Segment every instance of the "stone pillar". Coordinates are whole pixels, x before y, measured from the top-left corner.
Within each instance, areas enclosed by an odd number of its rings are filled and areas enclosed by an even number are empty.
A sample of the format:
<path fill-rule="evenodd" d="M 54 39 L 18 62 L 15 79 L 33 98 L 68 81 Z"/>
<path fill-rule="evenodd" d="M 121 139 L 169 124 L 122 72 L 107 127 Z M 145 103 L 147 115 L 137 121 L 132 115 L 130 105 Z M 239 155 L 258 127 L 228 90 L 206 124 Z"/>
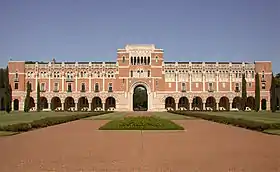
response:
<path fill-rule="evenodd" d="M 11 110 L 14 111 L 14 101 L 11 101 Z M 1 100 L 0 99 L 0 101 L 1 101 Z"/>
<path fill-rule="evenodd" d="M 216 110 L 219 111 L 219 103 L 216 103 Z"/>
<path fill-rule="evenodd" d="M 192 110 L 192 103 L 189 103 L 189 110 Z"/>
<path fill-rule="evenodd" d="M 229 102 L 229 110 L 233 109 L 232 108 L 232 102 Z"/>
<path fill-rule="evenodd" d="M 75 102 L 75 111 L 79 110 L 78 109 L 78 103 Z"/>
<path fill-rule="evenodd" d="M 216 77 L 216 92 L 219 92 L 219 74 L 217 72 Z"/>
<path fill-rule="evenodd" d="M 229 76 L 230 74 L 230 93 L 232 90 L 232 74 L 230 72 Z"/>
<path fill-rule="evenodd" d="M 205 108 L 206 103 L 203 102 L 203 109 L 201 110 L 206 110 L 206 106 Z"/>
<path fill-rule="evenodd" d="M 51 110 L 51 103 L 48 103 L 48 110 Z"/>
<path fill-rule="evenodd" d="M 189 89 L 191 93 L 192 89 L 192 76 L 193 75 L 189 74 L 189 87 L 191 89 Z"/>
<path fill-rule="evenodd" d="M 89 102 L 89 106 L 88 111 L 92 111 L 92 102 Z"/>
<path fill-rule="evenodd" d="M 178 92 L 178 73 L 176 71 L 175 76 L 176 88 L 176 92 Z"/>
<path fill-rule="evenodd" d="M 76 81 L 75 86 L 75 90 L 77 93 L 78 89 L 78 73 L 76 72 L 75 76 L 76 74 L 75 79 Z"/>
<path fill-rule="evenodd" d="M 180 104 L 176 103 L 175 110 L 179 110 L 179 105 Z"/>
<path fill-rule="evenodd" d="M 102 103 L 102 108 L 105 112 L 105 103 Z"/>
<path fill-rule="evenodd" d="M 64 110 L 65 103 L 63 101 L 61 104 L 61 110 L 65 111 Z"/>
<path fill-rule="evenodd" d="M 62 92 L 64 92 L 64 76 L 62 76 Z"/>
<path fill-rule="evenodd" d="M 205 74 L 203 72 L 202 76 L 203 84 L 203 92 L 205 92 Z"/>
<path fill-rule="evenodd" d="M 92 81 L 91 74 L 88 75 L 90 75 L 89 78 L 89 92 L 93 91 L 92 90 Z"/>

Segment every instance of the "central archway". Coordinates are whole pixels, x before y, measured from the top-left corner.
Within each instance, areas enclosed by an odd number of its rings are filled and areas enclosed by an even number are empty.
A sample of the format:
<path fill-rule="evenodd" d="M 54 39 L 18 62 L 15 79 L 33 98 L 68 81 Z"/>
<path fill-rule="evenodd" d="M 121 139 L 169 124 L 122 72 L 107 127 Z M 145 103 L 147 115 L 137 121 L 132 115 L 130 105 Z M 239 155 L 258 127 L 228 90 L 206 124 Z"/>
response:
<path fill-rule="evenodd" d="M 137 85 L 134 89 L 133 94 L 133 110 L 136 111 L 147 111 L 148 109 L 148 95 L 146 87 L 140 84 L 141 85 Z"/>

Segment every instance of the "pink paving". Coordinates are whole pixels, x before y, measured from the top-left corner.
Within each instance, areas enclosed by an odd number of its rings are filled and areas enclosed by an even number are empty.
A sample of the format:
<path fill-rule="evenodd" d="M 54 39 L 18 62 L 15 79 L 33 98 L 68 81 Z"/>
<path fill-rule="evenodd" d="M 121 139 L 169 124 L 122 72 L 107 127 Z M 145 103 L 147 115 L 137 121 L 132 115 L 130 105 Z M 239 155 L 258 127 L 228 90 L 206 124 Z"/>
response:
<path fill-rule="evenodd" d="M 105 131 L 96 130 L 98 127 L 106 123 L 107 121 L 80 120 L 73 122 L 33 131 L 17 135 L 0 138 L 0 172 L 28 172 L 51 171 L 74 172 L 78 171 L 88 172 L 92 171 L 99 172 L 160 172 L 225 172 L 229 171 L 242 172 L 246 171 L 251 172 L 273 172 L 280 171 L 280 136 L 267 135 L 239 128 L 209 122 L 200 120 L 184 120 L 176 121 L 186 128 L 186 131 Z"/>

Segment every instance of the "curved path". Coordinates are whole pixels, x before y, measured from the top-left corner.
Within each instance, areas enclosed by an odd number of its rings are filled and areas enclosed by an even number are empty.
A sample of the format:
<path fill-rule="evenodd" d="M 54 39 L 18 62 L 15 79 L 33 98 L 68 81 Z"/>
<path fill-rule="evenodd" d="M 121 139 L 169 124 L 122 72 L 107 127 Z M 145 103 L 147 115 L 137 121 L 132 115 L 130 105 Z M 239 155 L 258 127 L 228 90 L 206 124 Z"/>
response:
<path fill-rule="evenodd" d="M 181 120 L 175 121 L 185 127 L 187 131 L 100 131 L 96 129 L 107 121 L 95 120 L 81 120 L 73 122 L 37 130 L 17 135 L 0 138 L 0 172 L 40 172 L 38 171 L 47 172 L 75 172 L 79 171 L 87 172 L 91 171 L 100 172 L 170 172 L 184 172 L 191 171 L 200 172 L 204 171 L 215 172 L 225 172 L 229 171 L 242 172 L 246 171 L 251 172 L 273 172 L 280 171 L 280 137 L 260 133 L 243 129 L 200 120 Z"/>

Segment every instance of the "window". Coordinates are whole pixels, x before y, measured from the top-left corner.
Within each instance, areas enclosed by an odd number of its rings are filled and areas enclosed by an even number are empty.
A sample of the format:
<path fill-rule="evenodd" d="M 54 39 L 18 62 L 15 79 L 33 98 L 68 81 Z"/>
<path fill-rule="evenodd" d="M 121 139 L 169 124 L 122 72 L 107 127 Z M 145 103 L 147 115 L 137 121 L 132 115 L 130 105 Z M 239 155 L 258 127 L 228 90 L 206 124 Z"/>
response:
<path fill-rule="evenodd" d="M 72 87 L 71 83 L 68 83 L 67 92 L 72 92 Z"/>
<path fill-rule="evenodd" d="M 182 83 L 182 91 L 186 91 L 186 83 Z"/>
<path fill-rule="evenodd" d="M 265 79 L 264 70 L 262 73 L 262 79 L 260 80 L 265 81 Z"/>
<path fill-rule="evenodd" d="M 250 81 L 248 84 L 249 87 L 252 87 L 252 83 Z"/>
<path fill-rule="evenodd" d="M 213 91 L 213 83 L 208 83 L 208 91 Z"/>
<path fill-rule="evenodd" d="M 133 77 L 133 71 L 130 71 L 131 77 Z"/>
<path fill-rule="evenodd" d="M 15 83 L 14 87 L 17 91 L 18 87 L 18 83 Z"/>
<path fill-rule="evenodd" d="M 99 90 L 99 84 L 97 83 L 95 83 L 95 92 L 98 92 Z"/>
<path fill-rule="evenodd" d="M 224 83 L 222 83 L 222 87 L 225 88 L 226 84 Z"/>
<path fill-rule="evenodd" d="M 45 91 L 45 83 L 41 83 L 40 87 L 40 91 Z"/>
<path fill-rule="evenodd" d="M 108 90 L 110 92 L 114 91 L 113 90 L 113 88 L 112 83 L 109 83 Z"/>
<path fill-rule="evenodd" d="M 150 70 L 148 70 L 148 77 L 150 77 Z"/>
<path fill-rule="evenodd" d="M 59 90 L 58 87 L 58 83 L 56 83 L 58 82 L 54 83 L 54 91 L 58 91 Z"/>
<path fill-rule="evenodd" d="M 81 88 L 81 92 L 85 92 L 86 88 L 85 87 L 85 83 L 82 83 Z"/>
<path fill-rule="evenodd" d="M 169 87 L 170 89 L 172 85 L 171 84 L 171 83 L 168 83 Z"/>
<path fill-rule="evenodd" d="M 123 55 L 122 60 L 122 62 L 125 63 L 125 57 Z"/>
<path fill-rule="evenodd" d="M 195 83 L 196 87 L 197 89 L 199 85 L 198 83 Z"/>
<path fill-rule="evenodd" d="M 235 83 L 235 91 L 238 92 L 239 92 L 239 83 Z"/>
<path fill-rule="evenodd" d="M 254 75 L 254 71 L 252 71 L 252 78 L 256 77 Z"/>
<path fill-rule="evenodd" d="M 156 80 L 156 86 L 158 86 L 158 80 Z"/>
<path fill-rule="evenodd" d="M 18 73 L 16 71 L 15 78 L 18 79 Z"/>
<path fill-rule="evenodd" d="M 156 60 L 156 64 L 158 61 L 158 57 L 156 55 L 156 59 L 155 57 Z"/>
<path fill-rule="evenodd" d="M 265 83 L 262 83 L 262 89 L 265 89 L 266 87 Z"/>
<path fill-rule="evenodd" d="M 125 83 L 125 79 L 123 79 L 123 85 Z"/>

